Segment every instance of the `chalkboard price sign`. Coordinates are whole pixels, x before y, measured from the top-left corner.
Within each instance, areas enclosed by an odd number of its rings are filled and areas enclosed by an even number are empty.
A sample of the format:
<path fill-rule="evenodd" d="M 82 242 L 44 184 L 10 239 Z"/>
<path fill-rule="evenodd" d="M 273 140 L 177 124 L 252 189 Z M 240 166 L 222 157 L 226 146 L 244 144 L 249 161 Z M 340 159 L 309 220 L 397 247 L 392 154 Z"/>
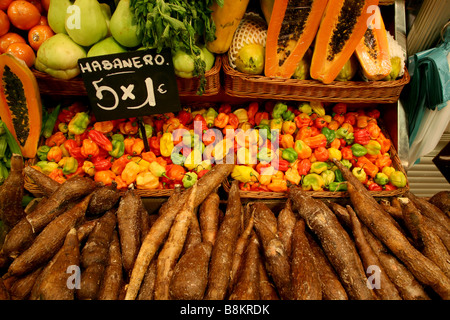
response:
<path fill-rule="evenodd" d="M 94 115 L 98 121 L 103 121 L 134 117 L 139 117 L 154 114 L 179 111 L 181 109 L 176 78 L 174 71 L 170 49 L 163 49 L 160 53 L 154 49 L 148 49 L 79 59 L 78 63 Z"/>

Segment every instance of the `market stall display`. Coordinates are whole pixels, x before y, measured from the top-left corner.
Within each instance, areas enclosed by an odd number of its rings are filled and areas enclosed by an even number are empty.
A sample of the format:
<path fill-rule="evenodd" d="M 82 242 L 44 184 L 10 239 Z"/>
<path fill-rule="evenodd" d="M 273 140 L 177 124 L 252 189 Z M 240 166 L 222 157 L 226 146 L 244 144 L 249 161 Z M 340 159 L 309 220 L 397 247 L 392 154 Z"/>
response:
<path fill-rule="evenodd" d="M 409 192 L 408 178 L 386 127 L 382 104 L 397 102 L 404 86 L 410 81 L 403 50 L 387 30 L 378 4 L 387 6 L 392 1 L 195 1 L 84 0 L 68 1 L 13 1 L 36 9 L 29 14 L 37 20 L 33 26 L 16 23 L 8 33 L 30 34 L 33 62 L 27 66 L 14 51 L 0 56 L 0 72 L 4 81 L 0 95 L 0 175 L 0 300 L 41 300 L 450 300 L 450 223 L 443 193 L 424 200 Z M 97 120 L 79 70 L 78 59 L 126 55 L 131 62 L 132 52 L 158 52 L 169 47 L 181 104 L 181 111 L 151 113 L 141 116 L 124 115 L 103 121 Z M 38 34 L 49 39 L 32 37 L 37 23 L 50 28 L 53 33 Z M 133 87 L 124 85 L 122 99 L 135 99 Z M 346 37 L 338 37 L 348 24 L 354 26 Z M 117 62 L 126 73 L 127 61 L 119 58 Z M 19 21 L 16 13 L 11 13 L 8 22 Z M 73 48 L 63 55 L 63 48 Z"/>

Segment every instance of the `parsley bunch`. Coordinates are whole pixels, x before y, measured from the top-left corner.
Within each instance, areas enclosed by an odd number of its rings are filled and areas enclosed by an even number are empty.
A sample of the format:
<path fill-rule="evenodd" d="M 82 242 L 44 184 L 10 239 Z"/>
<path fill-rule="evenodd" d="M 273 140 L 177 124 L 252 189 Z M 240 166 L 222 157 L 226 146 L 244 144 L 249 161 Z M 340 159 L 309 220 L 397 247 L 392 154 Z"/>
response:
<path fill-rule="evenodd" d="M 223 7 L 223 0 L 204 0 L 200 1 L 184 0 L 131 0 L 130 5 L 131 9 L 134 14 L 139 30 L 143 35 L 142 43 L 145 47 L 154 48 L 159 52 L 164 48 L 170 48 L 175 52 L 181 50 L 191 54 L 194 58 L 194 76 L 199 76 L 200 82 L 197 94 L 201 95 L 204 91 L 206 82 L 205 73 L 206 66 L 200 55 L 201 50 L 197 44 L 201 36 L 206 43 L 215 40 L 215 25 L 211 17 L 211 5 L 216 2 Z"/>

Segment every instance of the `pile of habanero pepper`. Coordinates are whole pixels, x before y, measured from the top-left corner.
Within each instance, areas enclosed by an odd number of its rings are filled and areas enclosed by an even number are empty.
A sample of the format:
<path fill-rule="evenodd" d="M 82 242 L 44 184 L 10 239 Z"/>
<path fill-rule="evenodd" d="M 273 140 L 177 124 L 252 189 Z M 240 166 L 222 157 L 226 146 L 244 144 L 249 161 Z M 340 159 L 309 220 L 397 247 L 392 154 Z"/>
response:
<path fill-rule="evenodd" d="M 300 185 L 306 190 L 346 191 L 346 187 L 341 173 L 332 162 L 332 158 L 338 159 L 345 165 L 372 191 L 392 190 L 406 185 L 406 177 L 393 167 L 390 153 L 391 141 L 384 136 L 377 122 L 380 114 L 376 109 L 352 111 L 347 111 L 347 105 L 340 103 L 329 106 L 331 114 L 327 114 L 323 104 L 312 102 L 284 102 L 271 100 L 263 103 L 251 102 L 245 105 L 233 106 L 223 103 L 214 107 L 199 109 L 184 108 L 177 113 L 157 114 L 143 117 L 144 127 L 149 146 L 147 150 L 136 118 L 130 118 L 98 122 L 85 104 L 75 102 L 68 106 L 61 106 L 52 130 L 38 150 L 37 159 L 34 167 L 57 181 L 62 182 L 74 175 L 86 175 L 106 185 L 116 182 L 118 190 L 133 186 L 138 189 L 172 189 L 177 183 L 188 188 L 210 170 L 218 160 L 232 153 L 236 165 L 230 177 L 240 181 L 241 190 L 284 192 L 293 184 Z M 276 169 L 272 164 L 275 156 L 277 161 Z M 230 130 L 236 134 L 230 135 Z"/>

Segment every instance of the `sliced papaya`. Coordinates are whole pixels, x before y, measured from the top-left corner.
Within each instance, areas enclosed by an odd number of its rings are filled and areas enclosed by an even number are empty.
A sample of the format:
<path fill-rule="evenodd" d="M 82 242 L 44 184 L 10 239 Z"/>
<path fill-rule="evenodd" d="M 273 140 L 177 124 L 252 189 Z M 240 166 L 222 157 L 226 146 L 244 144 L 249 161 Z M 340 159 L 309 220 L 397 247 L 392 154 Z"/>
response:
<path fill-rule="evenodd" d="M 304 55 L 312 43 L 319 27 L 322 16 L 327 4 L 328 0 L 275 0 L 267 33 L 265 63 L 265 75 L 268 77 L 291 78 Z"/>
<path fill-rule="evenodd" d="M 17 141 L 22 152 L 23 157 L 28 158 L 34 158 L 38 147 L 42 125 L 42 105 L 40 93 L 35 76 L 22 60 L 20 60 L 9 54 L 0 54 L 0 74 L 1 78 L 0 87 L 0 117 Z"/>
<path fill-rule="evenodd" d="M 375 14 L 375 18 L 370 23 L 363 37 L 357 46 L 355 51 L 359 61 L 363 75 L 363 76 L 369 80 L 379 80 L 383 79 L 391 73 L 391 62 L 387 34 L 380 10 L 378 9 Z"/>
<path fill-rule="evenodd" d="M 372 16 L 374 8 L 377 8 L 379 0 L 334 0 L 328 2 L 325 12 L 315 39 L 315 43 L 310 72 L 312 78 L 320 81 L 326 84 L 333 82 L 336 77 L 355 51 L 356 47 L 363 37 L 368 27 L 368 23 Z"/>

